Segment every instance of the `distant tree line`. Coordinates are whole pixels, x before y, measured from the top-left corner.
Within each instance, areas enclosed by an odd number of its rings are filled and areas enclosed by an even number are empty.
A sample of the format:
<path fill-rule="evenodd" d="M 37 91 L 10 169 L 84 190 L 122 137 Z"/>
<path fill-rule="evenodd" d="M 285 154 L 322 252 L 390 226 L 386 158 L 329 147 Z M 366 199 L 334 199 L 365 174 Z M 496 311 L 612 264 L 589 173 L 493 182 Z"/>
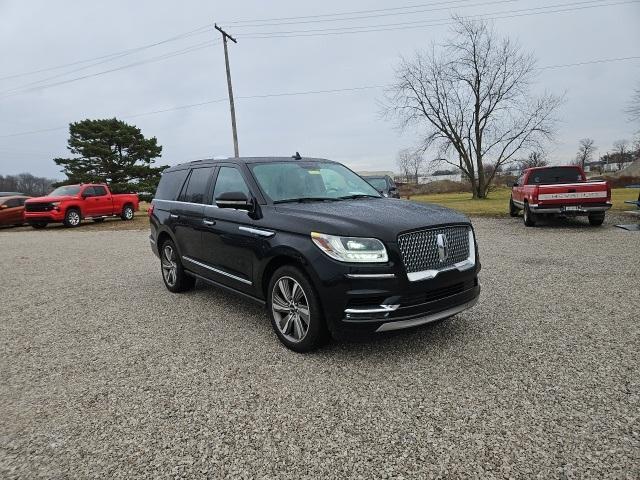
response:
<path fill-rule="evenodd" d="M 15 175 L 0 175 L 0 191 L 11 192 L 19 192 L 31 196 L 42 196 L 48 194 L 53 189 L 53 185 L 56 183 L 56 179 L 35 176 L 29 173 L 22 173 Z"/>

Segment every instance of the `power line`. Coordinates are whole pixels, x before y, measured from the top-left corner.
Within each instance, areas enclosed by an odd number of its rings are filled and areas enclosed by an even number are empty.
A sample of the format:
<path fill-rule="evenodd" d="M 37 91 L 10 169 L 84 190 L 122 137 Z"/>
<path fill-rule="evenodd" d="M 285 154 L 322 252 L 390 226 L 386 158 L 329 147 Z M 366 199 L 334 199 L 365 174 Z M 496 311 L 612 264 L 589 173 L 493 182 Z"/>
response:
<path fill-rule="evenodd" d="M 408 15 L 433 11 L 448 10 L 462 7 L 469 8 L 494 4 L 519 2 L 521 0 L 497 0 L 486 2 L 475 3 L 466 5 L 450 5 L 455 4 L 466 3 L 472 0 L 451 0 L 444 1 L 412 7 L 412 10 L 388 13 L 378 13 L 356 16 L 335 18 L 317 19 L 294 21 L 286 21 L 270 23 L 249 23 L 241 25 L 234 25 L 234 28 L 261 27 L 270 26 L 291 25 L 315 23 L 340 22 L 347 21 L 374 18 L 393 16 Z M 420 7 L 430 6 L 431 7 L 435 5 L 447 5 L 436 8 L 430 8 L 424 9 Z M 388 9 L 371 10 L 365 13 L 384 11 Z M 397 7 L 389 10 L 397 10 L 403 7 Z M 228 23 L 233 25 L 233 22 Z"/>
<path fill-rule="evenodd" d="M 449 25 L 456 22 L 450 19 L 438 19 L 399 23 L 393 24 L 365 25 L 354 27 L 345 27 L 330 29 L 262 32 L 249 32 L 240 38 L 249 39 L 284 38 L 301 37 L 325 36 L 401 30 Z M 537 15 L 560 13 L 596 8 L 639 3 L 638 0 L 627 0 L 603 4 L 594 4 L 597 0 L 560 4 L 524 9 L 469 15 L 464 18 L 475 19 L 495 20 Z M 535 11 L 549 8 L 557 8 L 554 10 Z M 569 8 L 559 8 L 573 5 L 582 5 Z"/>
<path fill-rule="evenodd" d="M 337 13 L 321 14 L 301 16 L 285 17 L 247 20 L 241 20 L 220 22 L 224 24 L 235 25 L 246 23 L 254 23 L 276 21 L 281 21 L 303 19 L 307 19 L 332 17 L 344 15 L 354 15 L 359 14 L 381 12 L 417 8 L 434 5 L 456 3 L 461 3 L 471 0 L 451 0 L 447 1 L 443 1 L 426 3 L 406 6 L 377 9 L 363 10 L 343 12 Z"/>
<path fill-rule="evenodd" d="M 30 84 L 25 85 L 12 89 L 0 92 L 0 98 L 7 97 L 22 93 L 44 89 L 102 75 L 130 68 L 137 66 L 160 61 L 177 56 L 186 54 L 219 44 L 221 41 L 207 41 L 181 49 L 176 51 L 170 52 L 153 57 L 106 70 L 63 80 L 57 82 L 41 85 L 29 86 Z"/>
<path fill-rule="evenodd" d="M 242 100 L 294 96 L 349 92 L 371 89 L 385 88 L 388 85 L 370 85 L 365 86 L 320 90 L 314 90 L 290 92 L 284 92 L 235 97 Z M 118 116 L 125 119 L 151 115 L 193 108 L 210 104 L 221 103 L 229 100 L 225 97 L 206 101 L 178 106 L 142 113 Z M 581 62 L 550 65 L 546 66 L 538 67 L 538 70 L 547 70 L 595 64 L 634 60 L 640 60 L 640 54 L 639 56 L 617 57 L 590 60 Z M 0 135 L 0 138 L 8 138 L 68 129 L 68 126 L 48 128 L 14 133 L 10 134 Z"/>
<path fill-rule="evenodd" d="M 96 57 L 86 59 L 35 70 L 3 76 L 0 80 L 4 80 L 14 78 L 31 75 L 64 68 L 113 57 L 119 57 L 128 55 L 163 44 L 202 34 L 207 33 L 206 29 L 210 28 L 210 25 L 205 25 L 181 34 L 176 35 L 160 41 L 145 45 Z"/>

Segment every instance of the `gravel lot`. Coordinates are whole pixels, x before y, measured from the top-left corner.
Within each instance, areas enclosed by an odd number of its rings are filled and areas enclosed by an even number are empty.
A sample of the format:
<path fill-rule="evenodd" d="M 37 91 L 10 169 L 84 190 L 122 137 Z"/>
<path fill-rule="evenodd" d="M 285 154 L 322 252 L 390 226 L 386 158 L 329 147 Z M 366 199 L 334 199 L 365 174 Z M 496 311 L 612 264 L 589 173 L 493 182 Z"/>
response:
<path fill-rule="evenodd" d="M 357 342 L 334 342 L 312 355 L 293 354 L 279 344 L 262 309 L 203 284 L 183 296 L 168 293 L 161 282 L 159 263 L 148 248 L 147 231 L 68 230 L 0 231 L 1 308 L 0 313 L 0 478 L 69 477 L 399 478 L 440 477 L 640 478 L 640 328 L 640 235 L 611 227 L 591 228 L 583 220 L 525 229 L 520 219 L 475 219 L 483 265 L 481 302 L 473 309 L 440 324 Z"/>

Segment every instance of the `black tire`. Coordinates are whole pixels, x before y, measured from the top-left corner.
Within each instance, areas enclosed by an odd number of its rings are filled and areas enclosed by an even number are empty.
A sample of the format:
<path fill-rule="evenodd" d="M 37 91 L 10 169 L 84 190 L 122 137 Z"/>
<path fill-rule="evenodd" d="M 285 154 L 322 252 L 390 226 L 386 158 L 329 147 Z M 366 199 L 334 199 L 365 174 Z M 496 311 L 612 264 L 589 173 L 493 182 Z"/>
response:
<path fill-rule="evenodd" d="M 517 217 L 519 212 L 519 210 L 515 205 L 513 202 L 512 198 L 510 198 L 509 203 L 509 213 L 511 217 Z"/>
<path fill-rule="evenodd" d="M 100 223 L 104 222 L 105 219 L 103 218 L 94 218 L 93 221 L 95 223 Z"/>
<path fill-rule="evenodd" d="M 133 220 L 134 216 L 134 209 L 132 205 L 128 204 L 123 207 L 123 209 L 121 213 L 121 218 L 124 222 L 125 221 Z"/>
<path fill-rule="evenodd" d="M 534 227 L 536 223 L 536 217 L 531 211 L 529 207 L 528 203 L 525 203 L 524 208 L 524 212 L 523 219 L 525 226 L 530 227 Z"/>
<path fill-rule="evenodd" d="M 37 229 L 42 229 L 46 228 L 47 224 L 46 222 L 38 222 L 36 223 L 32 223 L 30 224 L 32 228 Z"/>
<path fill-rule="evenodd" d="M 71 208 L 66 211 L 65 216 L 63 223 L 66 227 L 73 228 L 79 226 L 81 222 L 81 218 L 80 211 L 75 208 Z"/>
<path fill-rule="evenodd" d="M 193 288 L 196 282 L 195 278 L 185 273 L 175 245 L 172 240 L 166 240 L 161 246 L 159 250 L 160 255 L 161 271 L 163 281 L 167 289 L 174 293 L 184 292 Z"/>
<path fill-rule="evenodd" d="M 328 337 L 328 331 L 317 294 L 306 274 L 296 266 L 286 265 L 276 270 L 270 280 L 267 292 L 267 305 L 273 329 L 280 340 L 287 348 L 300 353 L 307 352 L 315 349 L 323 343 Z M 288 300 L 286 294 L 287 290 L 291 294 Z M 292 288 L 287 289 L 286 284 Z M 307 321 L 305 321 L 305 309 Z M 274 309 L 274 299 L 276 305 Z"/>
<path fill-rule="evenodd" d="M 595 226 L 601 226 L 603 223 L 605 219 L 605 213 L 596 213 L 588 215 L 588 218 L 590 225 Z"/>

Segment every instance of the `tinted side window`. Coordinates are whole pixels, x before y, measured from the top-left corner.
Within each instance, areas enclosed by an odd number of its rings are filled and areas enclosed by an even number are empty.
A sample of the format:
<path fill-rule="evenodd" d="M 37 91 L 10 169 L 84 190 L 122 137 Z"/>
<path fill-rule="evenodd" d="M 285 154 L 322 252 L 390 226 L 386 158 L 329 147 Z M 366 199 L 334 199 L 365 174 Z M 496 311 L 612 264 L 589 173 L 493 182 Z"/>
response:
<path fill-rule="evenodd" d="M 97 196 L 102 196 L 106 195 L 106 188 L 103 186 L 95 186 L 93 187 L 94 195 Z"/>
<path fill-rule="evenodd" d="M 163 174 L 159 183 L 155 196 L 156 199 L 169 200 L 176 200 L 178 194 L 190 170 L 186 169 L 177 171 L 167 172 Z"/>
<path fill-rule="evenodd" d="M 7 201 L 6 199 L 5 206 L 6 204 L 8 208 L 12 208 L 20 206 L 19 205 L 19 199 L 8 199 Z"/>
<path fill-rule="evenodd" d="M 240 172 L 236 168 L 230 167 L 221 167 L 217 179 L 214 191 L 214 200 L 223 193 L 228 192 L 242 192 L 249 197 L 249 189 Z"/>
<path fill-rule="evenodd" d="M 90 186 L 88 187 L 87 187 L 82 191 L 82 195 L 85 197 L 91 197 L 95 196 L 95 194 L 94 187 Z"/>
<path fill-rule="evenodd" d="M 208 181 L 209 181 L 213 168 L 196 168 L 192 170 L 187 183 L 183 189 L 179 199 L 181 201 L 193 203 L 204 203 L 206 197 Z"/>

